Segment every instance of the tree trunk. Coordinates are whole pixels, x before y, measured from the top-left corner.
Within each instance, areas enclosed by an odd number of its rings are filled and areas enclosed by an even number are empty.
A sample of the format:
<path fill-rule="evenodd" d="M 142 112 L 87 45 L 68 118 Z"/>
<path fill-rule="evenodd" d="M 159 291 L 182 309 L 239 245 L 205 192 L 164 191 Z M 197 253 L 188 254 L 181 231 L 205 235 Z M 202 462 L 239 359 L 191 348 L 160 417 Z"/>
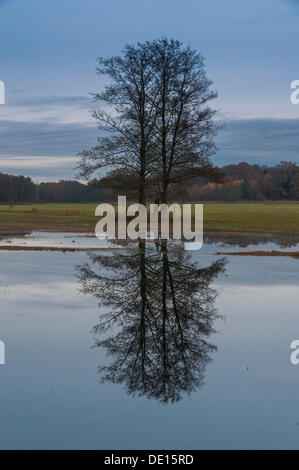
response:
<path fill-rule="evenodd" d="M 146 199 L 145 182 L 145 175 L 140 175 L 139 184 L 139 204 L 147 205 L 146 204 Z"/>

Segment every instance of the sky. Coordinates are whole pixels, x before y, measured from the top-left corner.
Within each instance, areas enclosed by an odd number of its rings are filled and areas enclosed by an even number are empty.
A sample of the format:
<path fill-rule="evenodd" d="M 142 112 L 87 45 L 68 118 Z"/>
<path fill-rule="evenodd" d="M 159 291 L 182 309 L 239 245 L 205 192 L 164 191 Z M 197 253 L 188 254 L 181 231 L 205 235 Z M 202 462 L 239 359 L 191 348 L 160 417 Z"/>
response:
<path fill-rule="evenodd" d="M 243 161 L 274 166 L 282 160 L 299 162 L 299 105 L 290 104 L 291 82 L 299 79 L 298 47 L 299 41 L 299 0 L 185 0 L 61 0 L 0 0 L 0 80 L 4 81 L 6 89 L 6 104 L 0 106 L 0 172 L 29 176 L 36 181 L 49 181 L 76 177 L 77 152 L 95 144 L 98 135 L 97 124 L 89 115 L 94 106 L 90 94 L 100 90 L 103 84 L 95 72 L 97 57 L 118 54 L 125 44 L 165 37 L 178 39 L 201 52 L 205 58 L 207 76 L 213 80 L 213 89 L 219 92 L 213 105 L 218 120 L 225 125 L 217 137 L 218 151 L 212 161 L 219 166 Z"/>

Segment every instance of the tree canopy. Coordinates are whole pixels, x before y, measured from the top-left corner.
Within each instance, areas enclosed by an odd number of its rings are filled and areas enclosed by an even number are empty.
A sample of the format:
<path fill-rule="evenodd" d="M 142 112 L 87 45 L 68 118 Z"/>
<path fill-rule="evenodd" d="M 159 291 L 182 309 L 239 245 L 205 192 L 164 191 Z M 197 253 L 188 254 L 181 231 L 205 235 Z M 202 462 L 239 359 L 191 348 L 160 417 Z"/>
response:
<path fill-rule="evenodd" d="M 212 167 L 210 157 L 216 150 L 213 140 L 217 127 L 213 120 L 214 113 L 208 103 L 218 95 L 210 89 L 212 83 L 206 76 L 203 57 L 196 51 L 178 41 L 163 39 L 139 43 L 135 46 L 127 45 L 120 55 L 108 58 L 99 58 L 98 75 L 107 77 L 108 81 L 103 91 L 93 95 L 100 108 L 92 113 L 97 121 L 101 134 L 95 147 L 81 152 L 81 158 L 79 166 L 81 176 L 88 177 L 102 169 L 125 171 L 138 181 L 139 203 L 145 203 L 148 183 L 155 186 L 157 195 L 162 202 L 167 202 L 169 188 L 172 183 L 188 179 L 192 176 L 207 173 L 207 167 L 212 177 Z"/>

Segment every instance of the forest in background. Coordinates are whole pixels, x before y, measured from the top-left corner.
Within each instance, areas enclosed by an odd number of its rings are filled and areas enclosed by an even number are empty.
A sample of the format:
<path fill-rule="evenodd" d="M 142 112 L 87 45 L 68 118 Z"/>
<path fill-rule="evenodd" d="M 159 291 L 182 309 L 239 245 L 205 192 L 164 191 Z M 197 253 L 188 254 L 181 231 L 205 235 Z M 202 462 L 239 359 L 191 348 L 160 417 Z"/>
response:
<path fill-rule="evenodd" d="M 281 163 L 273 167 L 257 165 L 251 165 L 245 162 L 225 166 L 219 170 L 222 175 L 221 182 L 213 182 L 207 177 L 198 176 L 186 181 L 172 185 L 170 193 L 170 200 L 181 202 L 218 201 L 234 202 L 243 201 L 288 200 L 299 200 L 299 166 L 291 162 L 282 161 Z M 116 201 L 118 195 L 126 195 L 129 200 L 135 200 L 136 194 L 133 182 L 127 181 L 126 184 L 116 185 L 123 178 L 119 172 L 107 178 L 95 179 L 86 185 L 75 180 L 62 180 L 58 182 L 48 182 L 34 183 L 30 177 L 16 176 L 0 173 L 0 203 L 16 204 L 23 203 L 74 203 Z M 155 202 L 155 194 L 149 187 L 148 194 L 148 200 Z"/>

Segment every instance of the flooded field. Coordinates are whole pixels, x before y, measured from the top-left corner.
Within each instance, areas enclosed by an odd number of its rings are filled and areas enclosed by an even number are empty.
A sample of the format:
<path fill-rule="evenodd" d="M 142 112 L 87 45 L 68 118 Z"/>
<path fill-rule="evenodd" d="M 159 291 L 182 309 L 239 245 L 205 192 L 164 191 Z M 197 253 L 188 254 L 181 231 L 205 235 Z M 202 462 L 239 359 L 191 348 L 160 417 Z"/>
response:
<path fill-rule="evenodd" d="M 274 448 L 299 449 L 299 413 L 297 395 L 299 380 L 299 366 L 292 365 L 290 343 L 299 337 L 298 305 L 299 301 L 298 283 L 299 279 L 298 260 L 285 257 L 218 256 L 217 251 L 250 250 L 298 250 L 297 240 L 275 239 L 222 240 L 208 237 L 201 251 L 186 252 L 179 243 L 137 244 L 118 250 L 65 253 L 41 251 L 0 251 L 0 283 L 1 317 L 0 338 L 5 344 L 6 364 L 0 366 L 0 444 L 2 449 L 52 449 L 65 448 L 106 449 L 159 448 L 186 449 Z M 76 234 L 31 233 L 24 237 L 2 238 L 1 243 L 40 246 L 96 248 L 95 244 L 107 242 Z"/>

